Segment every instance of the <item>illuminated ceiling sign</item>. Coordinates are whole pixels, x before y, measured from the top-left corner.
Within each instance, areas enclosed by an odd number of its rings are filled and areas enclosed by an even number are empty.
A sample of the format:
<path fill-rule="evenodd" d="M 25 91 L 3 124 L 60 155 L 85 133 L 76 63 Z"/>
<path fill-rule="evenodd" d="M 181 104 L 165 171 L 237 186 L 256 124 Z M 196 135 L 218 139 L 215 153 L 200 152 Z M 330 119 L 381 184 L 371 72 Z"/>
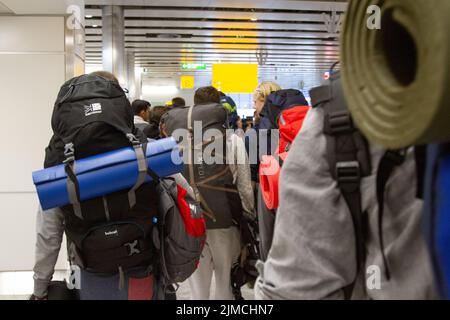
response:
<path fill-rule="evenodd" d="M 181 65 L 181 69 L 184 70 L 206 70 L 206 64 L 196 64 L 188 63 L 184 63 Z"/>
<path fill-rule="evenodd" d="M 181 89 L 193 89 L 195 85 L 195 80 L 194 76 L 181 76 L 180 79 L 181 84 L 180 85 Z"/>
<path fill-rule="evenodd" d="M 212 82 L 214 87 L 225 93 L 253 93 L 258 84 L 258 64 L 214 64 L 213 69 Z"/>

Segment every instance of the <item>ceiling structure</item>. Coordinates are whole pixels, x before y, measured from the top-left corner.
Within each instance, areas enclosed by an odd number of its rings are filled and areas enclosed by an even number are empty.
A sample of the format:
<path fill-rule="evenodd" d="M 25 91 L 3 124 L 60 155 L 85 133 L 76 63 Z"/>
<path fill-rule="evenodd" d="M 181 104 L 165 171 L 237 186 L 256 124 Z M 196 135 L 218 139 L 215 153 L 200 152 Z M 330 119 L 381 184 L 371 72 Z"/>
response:
<path fill-rule="evenodd" d="M 321 72 L 327 70 L 332 63 L 338 60 L 338 33 L 328 28 L 326 22 L 332 18 L 335 22 L 346 11 L 346 0 L 332 1 L 258 0 L 239 1 L 235 0 L 156 0 L 152 1 L 140 0 L 85 0 L 86 47 L 86 60 L 89 65 L 101 64 L 102 56 L 102 5 L 114 4 L 123 6 L 125 19 L 125 50 L 135 52 L 136 65 L 158 71 L 180 71 L 180 63 L 204 63 L 209 66 L 214 63 L 260 63 L 261 69 L 270 70 L 282 68 L 296 73 Z"/>
<path fill-rule="evenodd" d="M 4 4 L 0 2 L 0 14 L 8 14 L 12 13 L 12 10 L 10 9 Z"/>

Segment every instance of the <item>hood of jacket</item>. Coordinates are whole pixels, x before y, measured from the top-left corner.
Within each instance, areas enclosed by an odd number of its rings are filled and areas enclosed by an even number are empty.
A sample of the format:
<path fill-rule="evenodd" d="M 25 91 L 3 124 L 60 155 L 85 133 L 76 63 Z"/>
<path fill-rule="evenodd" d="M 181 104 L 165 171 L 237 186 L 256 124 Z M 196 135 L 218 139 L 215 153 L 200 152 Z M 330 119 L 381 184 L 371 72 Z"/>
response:
<path fill-rule="evenodd" d="M 289 89 L 285 90 L 282 90 L 272 93 L 267 99 L 263 108 L 261 112 L 262 121 L 265 120 L 265 122 L 269 121 L 271 128 L 265 128 L 270 129 L 278 128 L 278 122 L 280 114 L 284 111 L 292 108 L 298 106 L 308 106 L 306 99 L 301 91 L 293 89 Z"/>

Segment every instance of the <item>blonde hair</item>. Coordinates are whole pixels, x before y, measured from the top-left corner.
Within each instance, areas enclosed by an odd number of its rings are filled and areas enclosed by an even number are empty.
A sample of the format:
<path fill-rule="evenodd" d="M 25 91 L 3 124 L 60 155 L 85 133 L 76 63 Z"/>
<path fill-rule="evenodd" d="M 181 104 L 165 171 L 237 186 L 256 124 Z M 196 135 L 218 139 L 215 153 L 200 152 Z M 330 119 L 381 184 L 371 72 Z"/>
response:
<path fill-rule="evenodd" d="M 258 85 L 258 86 L 254 93 L 254 99 L 257 100 L 265 101 L 269 95 L 273 92 L 274 92 L 278 91 L 282 89 L 277 83 L 270 81 L 265 81 Z"/>

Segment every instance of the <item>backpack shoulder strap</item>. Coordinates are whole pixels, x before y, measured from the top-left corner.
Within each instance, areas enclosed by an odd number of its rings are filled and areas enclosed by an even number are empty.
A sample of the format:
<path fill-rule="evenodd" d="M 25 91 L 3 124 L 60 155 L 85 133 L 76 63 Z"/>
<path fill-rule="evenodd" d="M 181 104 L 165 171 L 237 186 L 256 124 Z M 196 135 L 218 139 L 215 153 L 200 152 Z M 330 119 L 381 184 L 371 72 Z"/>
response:
<path fill-rule="evenodd" d="M 381 160 L 378 167 L 376 183 L 376 191 L 378 207 L 378 229 L 379 243 L 385 270 L 386 279 L 390 281 L 390 272 L 385 253 L 384 246 L 384 241 L 382 232 L 384 209 L 384 199 L 385 191 L 387 183 L 393 172 L 395 168 L 403 164 L 405 160 L 406 156 L 406 151 L 394 151 L 388 150 L 384 155 Z"/>
<path fill-rule="evenodd" d="M 364 264 L 366 256 L 365 247 L 365 219 L 362 211 L 360 186 L 362 177 L 370 175 L 371 171 L 371 165 L 368 145 L 366 140 L 354 125 L 345 100 L 338 72 L 330 78 L 330 84 L 313 89 L 310 93 L 313 107 L 322 106 L 325 113 L 324 118 L 324 131 L 327 141 L 327 160 L 329 164 L 330 172 L 332 176 L 337 183 L 343 197 L 350 211 L 354 228 L 356 241 L 357 273 L 357 278 Z M 350 300 L 356 280 L 353 283 L 344 289 L 345 298 Z"/>
<path fill-rule="evenodd" d="M 137 123 L 139 124 L 135 124 L 135 127 L 141 131 L 142 132 L 144 132 L 145 129 L 150 126 L 149 122 L 148 124 L 144 123 Z"/>

